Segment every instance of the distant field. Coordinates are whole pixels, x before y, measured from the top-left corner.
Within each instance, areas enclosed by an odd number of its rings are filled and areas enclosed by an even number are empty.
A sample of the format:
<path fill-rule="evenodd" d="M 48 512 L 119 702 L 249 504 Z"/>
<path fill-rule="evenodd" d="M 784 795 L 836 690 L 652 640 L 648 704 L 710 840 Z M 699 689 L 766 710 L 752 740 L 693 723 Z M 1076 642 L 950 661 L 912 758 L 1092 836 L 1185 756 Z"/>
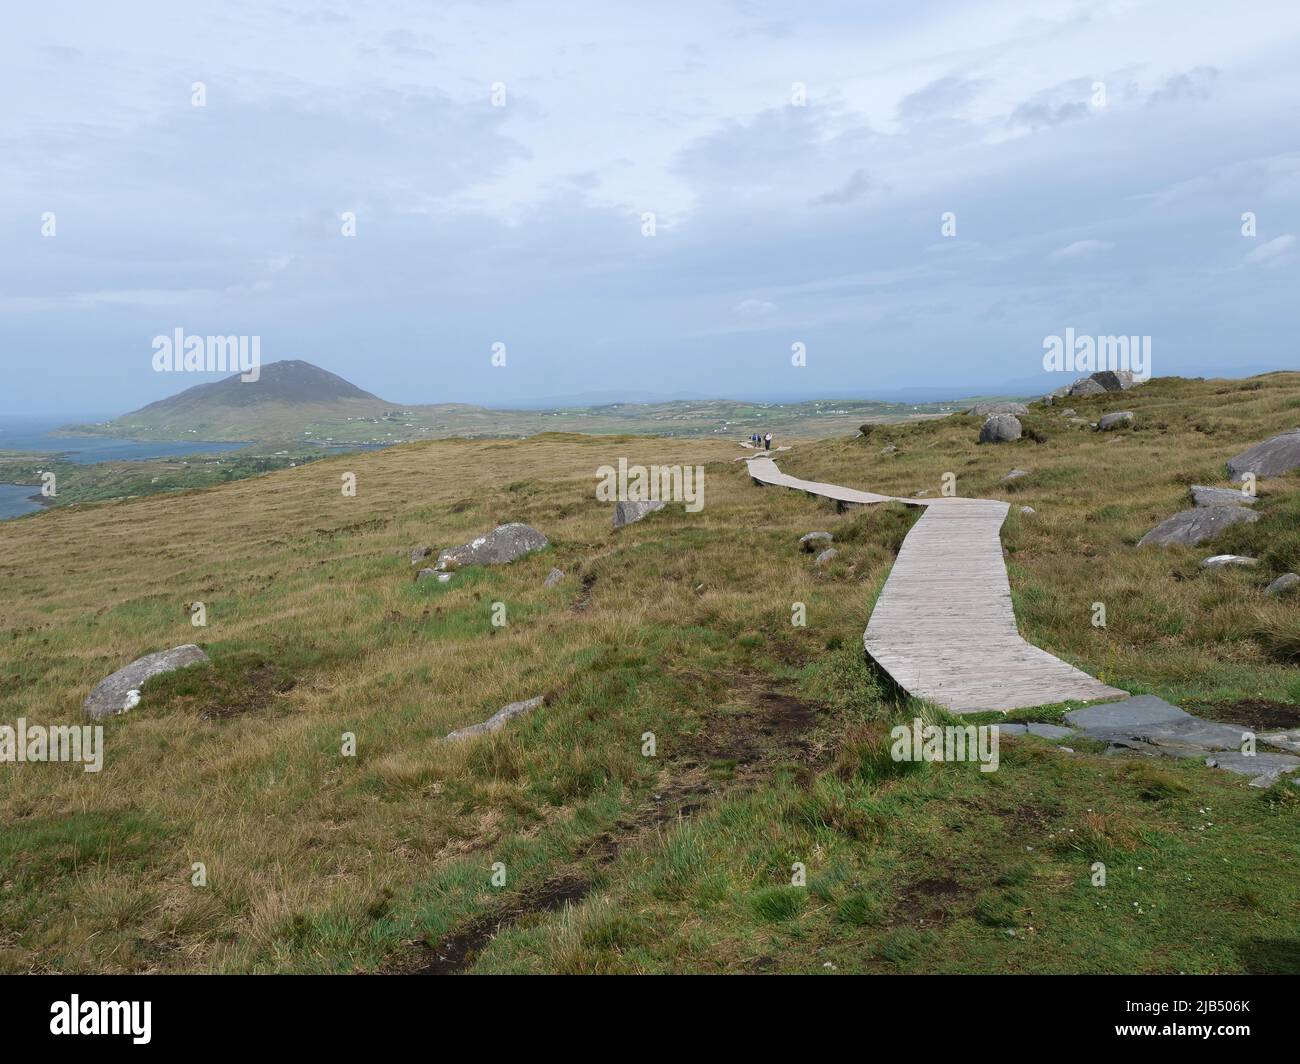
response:
<path fill-rule="evenodd" d="M 999 772 L 959 764 L 901 765 L 887 757 L 890 723 L 942 712 L 899 700 L 864 661 L 860 641 L 872 603 L 916 514 L 901 503 L 840 513 L 801 494 L 751 484 L 732 440 L 548 434 L 521 441 L 441 440 L 337 457 L 201 490 L 57 509 L 0 524 L 0 722 L 79 723 L 81 700 L 99 678 L 146 652 L 197 640 L 215 664 L 153 681 L 137 709 L 106 722 L 105 769 L 9 764 L 0 771 L 0 971 L 1231 972 L 1300 970 L 1300 787 L 1250 788 L 1243 778 L 1191 763 L 1107 754 L 1082 742 L 1069 754 L 1036 737 L 1004 737 Z M 1021 442 L 980 447 L 971 416 L 884 425 L 857 439 L 858 412 L 840 438 L 798 442 L 780 465 L 794 475 L 910 496 L 955 472 L 959 494 L 1015 502 L 1002 536 L 1024 637 L 1111 683 L 1225 721 L 1300 714 L 1300 605 L 1262 594 L 1275 574 L 1300 570 L 1300 475 L 1260 483 L 1262 519 L 1200 549 L 1137 550 L 1136 538 L 1187 503 L 1187 485 L 1222 483 L 1224 460 L 1252 443 L 1300 424 L 1300 373 L 1236 381 L 1159 379 L 1130 392 L 1033 408 Z M 705 508 L 695 515 L 675 506 L 615 533 L 594 494 L 595 469 L 618 461 L 705 465 Z M 458 544 L 505 521 L 527 521 L 550 536 L 551 548 L 507 566 L 460 572 L 449 585 L 412 583 L 411 548 Z M 448 746 L 440 737 L 539 693 L 549 704 L 494 736 Z M 840 556 L 817 572 L 795 541 L 818 528 L 833 532 Z M 1201 571 L 1198 560 L 1223 549 L 1260 557 L 1256 569 Z M 1085 422 L 1116 408 L 1136 413 L 1133 431 L 1097 434 Z M 193 629 L 184 605 L 205 601 L 209 626 Z M 1089 623 L 1096 600 L 1108 604 L 1108 627 Z M 1089 883 L 1095 861 L 1108 865 L 1106 888 Z M 552 566 L 568 573 L 558 588 L 541 587 Z M 807 866 L 807 887 L 790 886 L 793 864 Z M 357 474 L 356 498 L 340 494 L 345 472 Z M 191 886 L 193 863 L 206 865 L 208 886 Z M 357 736 L 356 757 L 340 755 L 344 732 Z M 806 605 L 807 627 L 792 626 L 792 603 Z M 1015 715 L 1050 720 L 1057 707 Z"/>
<path fill-rule="evenodd" d="M 579 432 L 595 435 L 651 435 L 743 437 L 757 431 L 812 439 L 853 433 L 864 421 L 907 420 L 943 415 L 968 406 L 970 401 L 916 404 L 885 403 L 867 400 L 817 401 L 770 405 L 721 399 L 538 410 L 502 410 L 457 404 L 393 408 L 385 413 L 352 416 L 337 413 L 339 406 L 223 409 L 219 420 L 132 417 L 99 426 L 79 426 L 77 431 L 139 438 L 284 441 L 299 443 L 388 443 L 421 439 L 523 437 L 545 432 Z"/>

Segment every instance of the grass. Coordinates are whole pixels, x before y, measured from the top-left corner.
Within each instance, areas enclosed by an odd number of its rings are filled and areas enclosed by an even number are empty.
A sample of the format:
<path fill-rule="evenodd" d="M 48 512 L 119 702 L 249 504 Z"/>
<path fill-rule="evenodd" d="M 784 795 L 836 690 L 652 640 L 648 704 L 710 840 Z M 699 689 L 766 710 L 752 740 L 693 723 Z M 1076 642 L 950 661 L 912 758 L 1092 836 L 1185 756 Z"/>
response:
<path fill-rule="evenodd" d="M 1001 769 L 893 763 L 884 740 L 893 721 L 943 715 L 908 703 L 862 661 L 861 630 L 915 511 L 898 505 L 839 513 L 798 493 L 755 488 L 723 441 L 552 435 L 521 441 L 438 441 L 334 458 L 200 491 L 57 509 L 0 525 L 0 722 L 80 723 L 80 703 L 96 680 L 143 653 L 194 641 L 214 663 L 150 682 L 140 707 L 105 723 L 105 769 L 94 775 L 68 765 L 7 765 L 0 774 L 0 969 L 8 971 L 360 971 L 420 968 L 432 945 L 481 919 L 510 914 L 464 961 L 474 971 L 1294 971 L 1300 788 L 1281 783 L 1265 793 L 1197 764 L 1064 752 L 1034 737 L 1004 738 Z M 781 466 L 796 475 L 910 496 L 956 471 L 959 493 L 1016 502 L 1003 533 L 1018 619 L 1027 638 L 1118 686 L 1206 706 L 1249 700 L 1300 703 L 1293 601 L 1265 597 L 1262 587 L 1294 558 L 1295 477 L 1261 484 L 1260 521 L 1200 550 L 1136 550 L 1136 538 L 1186 502 L 1189 483 L 1220 483 L 1225 458 L 1295 423 L 1300 374 L 1241 382 L 1157 380 L 1121 397 L 1066 401 L 1086 420 L 1121 406 L 1138 416 L 1132 432 L 1094 434 L 1051 408 L 1035 408 L 1035 441 L 979 448 L 973 418 L 874 427 L 870 437 L 797 445 Z M 629 462 L 706 465 L 707 507 L 693 516 L 677 505 L 616 533 L 594 495 L 596 466 Z M 512 519 L 542 528 L 552 547 L 507 567 L 460 572 L 449 585 L 412 582 L 414 545 L 450 546 Z M 537 693 L 550 696 L 544 708 L 479 741 L 445 745 L 442 735 Z M 1262 559 L 1253 570 L 1202 572 L 1195 563 L 1230 542 Z M 841 555 L 822 573 L 796 545 L 803 532 L 832 531 Z M 193 628 L 185 605 L 205 602 L 209 626 Z M 357 497 L 340 494 L 342 473 L 357 473 Z M 493 602 L 507 604 L 507 626 L 491 625 Z M 541 586 L 553 566 L 568 574 L 556 589 Z M 1091 625 L 1095 601 L 1106 603 L 1107 627 Z M 806 866 L 808 887 L 790 886 L 795 863 Z M 1065 706 L 1015 716 L 1056 720 Z M 793 603 L 805 604 L 807 626 L 791 624 Z M 1092 886 L 1095 863 L 1106 864 L 1107 886 Z M 206 866 L 207 887 L 191 885 L 196 862 Z M 1002 484 L 1013 465 L 1031 475 Z"/>

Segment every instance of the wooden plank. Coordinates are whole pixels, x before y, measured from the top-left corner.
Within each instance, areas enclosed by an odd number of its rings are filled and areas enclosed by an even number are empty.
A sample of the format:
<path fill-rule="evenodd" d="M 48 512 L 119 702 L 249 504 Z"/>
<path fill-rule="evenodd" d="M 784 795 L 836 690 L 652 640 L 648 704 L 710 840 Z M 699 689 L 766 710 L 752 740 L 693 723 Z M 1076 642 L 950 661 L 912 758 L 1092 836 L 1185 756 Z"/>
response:
<path fill-rule="evenodd" d="M 1017 628 L 999 533 L 1010 506 L 1003 501 L 953 498 L 921 499 L 890 496 L 798 479 L 782 473 L 768 456 L 748 458 L 749 473 L 757 483 L 779 485 L 852 505 L 896 501 L 927 508 L 905 539 L 864 633 L 865 650 L 905 691 L 959 713 L 1017 709 L 1065 701 L 1113 700 L 1128 697 L 1128 692 L 1107 685 L 1022 639 Z"/>

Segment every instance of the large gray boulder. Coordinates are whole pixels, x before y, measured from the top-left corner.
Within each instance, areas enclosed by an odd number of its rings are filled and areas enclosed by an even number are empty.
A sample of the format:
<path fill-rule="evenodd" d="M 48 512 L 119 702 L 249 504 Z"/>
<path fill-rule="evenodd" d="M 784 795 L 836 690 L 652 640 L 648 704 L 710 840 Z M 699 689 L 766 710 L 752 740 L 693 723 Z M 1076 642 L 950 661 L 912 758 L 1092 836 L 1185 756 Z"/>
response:
<path fill-rule="evenodd" d="M 1211 506 L 1181 512 L 1163 521 L 1140 539 L 1137 546 L 1153 545 L 1157 546 L 1184 545 L 1195 546 L 1218 535 L 1221 531 L 1236 523 L 1257 521 L 1259 515 L 1246 507 L 1236 506 Z"/>
<path fill-rule="evenodd" d="M 1106 387 L 1090 377 L 1085 377 L 1077 380 L 1071 385 L 1068 393 L 1069 397 L 1086 397 L 1106 393 Z"/>
<path fill-rule="evenodd" d="M 1282 434 L 1255 446 L 1229 460 L 1228 469 L 1233 479 L 1241 480 L 1244 473 L 1253 473 L 1258 477 L 1276 477 L 1300 468 L 1300 428 Z"/>
<path fill-rule="evenodd" d="M 483 722 L 449 733 L 445 738 L 449 741 L 460 741 L 471 737 L 496 731 L 502 728 L 506 722 L 514 717 L 532 712 L 544 704 L 545 696 L 539 696 L 528 700 L 508 704 Z"/>
<path fill-rule="evenodd" d="M 208 655 L 196 645 L 187 644 L 172 649 L 145 655 L 100 681 L 92 690 L 83 705 L 84 714 L 91 719 L 99 719 L 123 712 L 137 703 L 141 686 L 152 677 L 194 664 L 210 662 Z"/>
<path fill-rule="evenodd" d="M 651 513 L 664 509 L 666 503 L 662 501 L 621 501 L 616 503 L 613 516 L 613 528 L 617 529 L 644 519 Z"/>
<path fill-rule="evenodd" d="M 1105 415 L 1098 421 L 1098 430 L 1103 431 L 1109 431 L 1132 424 L 1134 416 L 1131 411 L 1117 411 Z"/>
<path fill-rule="evenodd" d="M 1117 391 L 1130 389 L 1136 382 L 1132 372 L 1125 370 L 1104 370 L 1092 373 L 1090 379 L 1098 383 L 1107 391 Z"/>
<path fill-rule="evenodd" d="M 987 419 L 982 426 L 979 439 L 979 443 L 996 443 L 1013 441 L 1021 438 L 1022 432 L 1021 424 L 1017 417 L 1011 414 L 994 414 Z"/>
<path fill-rule="evenodd" d="M 1027 415 L 1030 411 L 1024 403 L 1011 401 L 992 401 L 976 404 L 967 412 L 973 416 L 986 417 L 996 414 Z"/>
<path fill-rule="evenodd" d="M 1219 488 L 1196 485 L 1192 485 L 1190 489 L 1195 506 L 1200 507 L 1223 506 L 1253 506 L 1258 500 L 1257 496 L 1245 494 L 1239 490 L 1227 488 Z"/>
<path fill-rule="evenodd" d="M 470 566 L 505 564 L 548 546 L 549 542 L 544 534 L 528 525 L 520 523 L 510 523 L 498 527 L 462 546 L 444 549 L 439 553 L 435 566 L 439 571 Z"/>

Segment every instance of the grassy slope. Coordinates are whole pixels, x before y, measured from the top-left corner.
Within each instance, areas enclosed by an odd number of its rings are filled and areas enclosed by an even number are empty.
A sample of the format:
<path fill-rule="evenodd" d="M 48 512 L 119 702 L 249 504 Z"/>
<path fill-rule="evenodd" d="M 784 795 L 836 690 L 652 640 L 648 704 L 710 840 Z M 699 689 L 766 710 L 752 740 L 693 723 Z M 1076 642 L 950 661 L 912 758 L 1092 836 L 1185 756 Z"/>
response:
<path fill-rule="evenodd" d="M 106 769 L 96 777 L 69 766 L 7 766 L 0 775 L 0 967 L 11 970 L 354 970 L 421 967 L 432 958 L 422 945 L 505 911 L 513 917 L 494 939 L 473 942 L 465 961 L 481 970 L 970 970 L 1231 971 L 1295 966 L 1300 822 L 1294 786 L 1258 793 L 1238 778 L 1189 764 L 1057 752 L 1041 740 L 1004 740 L 1002 769 L 987 775 L 956 764 L 903 773 L 881 753 L 884 727 L 913 708 L 894 704 L 860 660 L 861 628 L 913 512 L 896 505 L 838 515 L 797 493 L 754 488 L 723 442 L 550 436 L 526 442 L 438 442 L 328 460 L 201 492 L 59 511 L 0 525 L 0 721 L 75 722 L 87 688 L 138 653 L 199 639 L 217 666 L 157 681 L 138 710 L 107 723 Z M 972 419 L 879 428 L 870 439 L 801 446 L 782 463 L 792 473 L 910 495 L 956 471 L 960 494 L 1008 497 L 1039 511 L 1006 526 L 1017 612 L 1027 636 L 1121 686 L 1167 694 L 1190 706 L 1258 697 L 1300 701 L 1294 605 L 1265 600 L 1260 589 L 1274 568 L 1298 566 L 1294 477 L 1264 486 L 1263 522 L 1232 535 L 1268 561 L 1256 572 L 1200 573 L 1201 551 L 1137 552 L 1131 543 L 1244 446 L 1300 422 L 1300 374 L 1259 382 L 1155 382 L 1122 398 L 1069 402 L 1084 417 L 1121 406 L 1138 412 L 1139 430 L 1119 437 L 1075 431 L 1052 409 L 1026 420 L 1047 442 L 975 448 Z M 708 462 L 706 509 L 693 516 L 674 508 L 615 534 L 593 496 L 594 468 L 625 454 L 633 462 Z M 507 519 L 532 522 L 552 537 L 552 549 L 505 568 L 464 574 L 449 586 L 412 585 L 405 553 L 416 544 L 450 545 Z M 553 693 L 550 705 L 496 737 L 448 748 L 437 737 L 540 691 Z M 814 574 L 793 539 L 817 527 L 835 532 L 842 552 L 827 574 Z M 181 606 L 206 601 L 210 627 L 193 630 Z M 785 888 L 794 861 L 808 865 L 809 888 Z M 206 861 L 210 886 L 190 887 L 191 862 Z M 1108 863 L 1108 887 L 1088 886 L 1093 861 Z M 997 479 L 1013 465 L 1033 471 L 1008 490 Z M 559 589 L 540 588 L 553 564 L 570 572 Z M 1108 629 L 1088 623 L 1095 600 L 1108 603 Z M 338 756 L 342 732 L 357 734 L 358 757 Z M 360 475 L 356 499 L 337 489 L 346 470 Z M 808 627 L 790 626 L 791 603 L 807 603 Z M 577 909 L 548 911 L 565 892 L 584 897 Z M 492 602 L 507 603 L 509 625 L 491 627 Z M 640 756 L 643 732 L 656 733 L 658 757 Z M 504 889 L 488 882 L 495 861 L 509 871 Z"/>

